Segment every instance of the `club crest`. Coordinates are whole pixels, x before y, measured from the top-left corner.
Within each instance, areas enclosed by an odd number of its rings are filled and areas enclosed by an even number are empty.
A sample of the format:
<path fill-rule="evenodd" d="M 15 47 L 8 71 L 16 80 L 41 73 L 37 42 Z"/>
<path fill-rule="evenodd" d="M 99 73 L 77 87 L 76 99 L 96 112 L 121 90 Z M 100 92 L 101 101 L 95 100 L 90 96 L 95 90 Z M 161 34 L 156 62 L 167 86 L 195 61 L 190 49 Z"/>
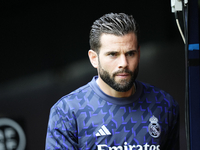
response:
<path fill-rule="evenodd" d="M 161 132 L 161 128 L 159 124 L 158 123 L 158 119 L 154 116 L 153 116 L 149 119 L 150 123 L 148 127 L 149 134 L 154 138 L 158 138 L 160 136 Z"/>

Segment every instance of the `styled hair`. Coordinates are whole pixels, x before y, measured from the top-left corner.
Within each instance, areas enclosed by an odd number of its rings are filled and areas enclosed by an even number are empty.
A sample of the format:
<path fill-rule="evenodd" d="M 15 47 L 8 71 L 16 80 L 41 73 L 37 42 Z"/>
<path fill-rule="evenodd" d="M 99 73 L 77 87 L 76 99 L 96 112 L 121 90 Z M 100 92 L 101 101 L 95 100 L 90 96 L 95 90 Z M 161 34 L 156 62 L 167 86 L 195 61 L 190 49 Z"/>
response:
<path fill-rule="evenodd" d="M 98 53 L 101 46 L 100 38 L 103 33 L 108 34 L 110 34 L 118 36 L 122 36 L 124 35 L 132 32 L 135 33 L 135 34 L 137 38 L 138 44 L 139 47 L 139 41 L 138 37 L 139 27 L 137 23 L 133 17 L 131 16 L 133 15 L 129 15 L 122 13 L 108 13 L 110 14 L 106 14 L 100 18 L 95 21 L 94 22 L 91 28 L 89 39 L 90 44 L 90 48 Z"/>

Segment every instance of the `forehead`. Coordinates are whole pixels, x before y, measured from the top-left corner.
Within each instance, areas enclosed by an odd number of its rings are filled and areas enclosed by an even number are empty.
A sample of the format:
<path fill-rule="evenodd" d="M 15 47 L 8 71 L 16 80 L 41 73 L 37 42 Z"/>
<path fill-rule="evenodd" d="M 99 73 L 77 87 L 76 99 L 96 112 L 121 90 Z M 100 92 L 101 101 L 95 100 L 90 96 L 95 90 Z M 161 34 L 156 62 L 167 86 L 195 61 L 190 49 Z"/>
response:
<path fill-rule="evenodd" d="M 100 41 L 101 45 L 100 50 L 109 49 L 116 49 L 114 50 L 122 49 L 126 49 L 128 50 L 133 49 L 137 49 L 138 43 L 137 38 L 135 34 L 136 33 L 131 32 L 131 33 L 126 34 L 122 36 L 118 36 L 111 34 L 107 34 L 103 33 L 100 38 Z"/>

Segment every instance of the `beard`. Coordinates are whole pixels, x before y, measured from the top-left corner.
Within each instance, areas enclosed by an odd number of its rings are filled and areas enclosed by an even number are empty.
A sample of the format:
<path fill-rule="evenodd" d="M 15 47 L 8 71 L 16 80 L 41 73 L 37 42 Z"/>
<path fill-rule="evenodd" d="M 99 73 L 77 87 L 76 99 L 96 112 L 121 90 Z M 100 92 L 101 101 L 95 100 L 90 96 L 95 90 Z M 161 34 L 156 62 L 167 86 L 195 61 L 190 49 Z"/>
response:
<path fill-rule="evenodd" d="M 110 86 L 110 87 L 119 92 L 125 92 L 129 91 L 132 87 L 138 74 L 139 70 L 139 64 L 133 73 L 132 71 L 131 71 L 127 69 L 120 70 L 114 73 L 113 73 L 112 77 L 108 72 L 109 71 L 104 70 L 101 66 L 99 61 L 99 75 L 104 82 Z M 128 80 L 129 79 L 123 79 L 118 82 L 115 80 L 115 76 L 119 73 L 127 73 L 132 77 Z"/>

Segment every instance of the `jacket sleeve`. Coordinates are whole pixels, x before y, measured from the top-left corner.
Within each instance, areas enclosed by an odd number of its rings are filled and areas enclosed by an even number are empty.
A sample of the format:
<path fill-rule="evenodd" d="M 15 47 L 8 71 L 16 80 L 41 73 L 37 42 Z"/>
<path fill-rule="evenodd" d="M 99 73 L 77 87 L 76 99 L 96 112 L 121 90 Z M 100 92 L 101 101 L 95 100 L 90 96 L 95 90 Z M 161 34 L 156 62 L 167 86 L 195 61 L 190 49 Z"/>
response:
<path fill-rule="evenodd" d="M 45 150 L 66 149 L 64 150 L 78 150 L 78 140 L 76 123 L 76 119 L 74 114 L 69 109 L 66 113 L 62 108 L 54 106 L 51 110 L 50 113 L 47 131 L 46 140 Z"/>
<path fill-rule="evenodd" d="M 169 149 L 174 150 L 179 150 L 180 148 L 179 134 L 180 134 L 179 132 L 180 128 L 179 130 L 180 126 L 180 122 L 179 124 L 180 120 L 179 115 L 179 111 L 177 111 L 176 116 L 173 121 L 174 121 L 173 128 L 172 126 L 171 131 L 169 137 L 169 145 L 171 145 L 171 148 Z"/>

